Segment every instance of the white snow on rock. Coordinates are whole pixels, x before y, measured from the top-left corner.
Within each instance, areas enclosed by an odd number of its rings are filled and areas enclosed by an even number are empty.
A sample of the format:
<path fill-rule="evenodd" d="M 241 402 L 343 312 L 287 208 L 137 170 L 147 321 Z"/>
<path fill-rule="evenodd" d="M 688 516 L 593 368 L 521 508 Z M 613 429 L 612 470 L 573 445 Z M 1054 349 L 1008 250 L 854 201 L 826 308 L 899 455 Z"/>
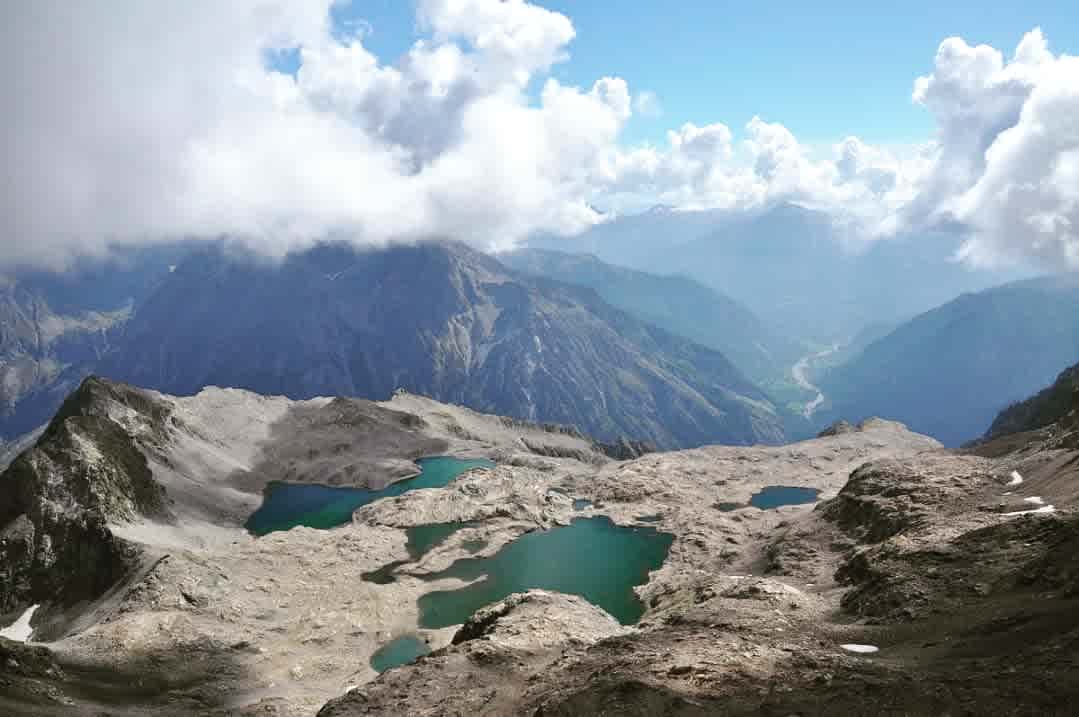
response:
<path fill-rule="evenodd" d="M 1037 505 L 1044 505 L 1044 500 L 1039 496 L 1033 496 L 1022 499 L 1026 502 Z"/>
<path fill-rule="evenodd" d="M 13 641 L 23 643 L 27 642 L 32 635 L 33 629 L 30 624 L 32 616 L 40 605 L 34 605 L 29 608 L 13 623 L 0 631 L 0 637 L 6 638 Z"/>
<path fill-rule="evenodd" d="M 1011 471 L 1011 479 L 1007 485 L 1010 486 L 1016 486 L 1022 484 L 1024 480 L 1020 473 L 1017 471 Z"/>
<path fill-rule="evenodd" d="M 846 651 L 859 654 L 870 654 L 878 652 L 879 648 L 873 645 L 857 644 L 841 644 L 840 647 Z"/>
<path fill-rule="evenodd" d="M 1057 512 L 1054 505 L 1047 505 L 1033 510 L 1017 511 L 1002 514 L 1007 517 L 1016 516 L 1036 514 L 1049 514 Z"/>

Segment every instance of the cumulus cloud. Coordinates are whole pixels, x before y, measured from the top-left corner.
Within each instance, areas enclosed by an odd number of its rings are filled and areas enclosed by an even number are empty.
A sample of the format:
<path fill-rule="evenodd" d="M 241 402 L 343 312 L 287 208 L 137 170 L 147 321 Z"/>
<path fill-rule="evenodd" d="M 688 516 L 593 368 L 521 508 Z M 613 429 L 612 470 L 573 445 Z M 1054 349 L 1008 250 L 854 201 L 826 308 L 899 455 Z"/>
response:
<path fill-rule="evenodd" d="M 960 222 L 972 233 L 963 253 L 973 261 L 993 261 L 1001 256 L 1025 254 L 1050 267 L 1079 267 L 1079 56 L 1053 55 L 1039 29 L 1025 35 L 1010 61 L 1005 62 L 999 53 L 984 46 L 972 47 L 955 38 L 942 44 L 933 73 L 917 82 L 914 98 L 934 111 L 942 128 L 942 154 L 923 196 L 931 218 Z M 963 132 L 965 123 L 968 140 L 958 141 Z"/>
<path fill-rule="evenodd" d="M 971 261 L 990 263 L 1009 256 L 1024 255 L 1034 257 L 1048 267 L 1079 266 L 1079 57 L 1052 54 L 1040 28 L 1025 35 L 1008 62 L 999 51 L 983 45 L 972 47 L 957 37 L 943 41 L 937 53 L 933 73 L 916 81 L 913 100 L 926 106 L 936 116 L 940 154 L 917 198 L 908 209 L 909 221 L 957 223 L 971 233 L 962 254 Z"/>
<path fill-rule="evenodd" d="M 624 151 L 608 163 L 608 186 L 626 205 L 662 202 L 688 207 L 755 208 L 779 201 L 794 201 L 827 211 L 850 237 L 870 239 L 916 230 L 943 229 L 967 238 L 960 257 L 978 265 L 1033 258 L 1049 269 L 1079 268 L 1079 81 L 1079 57 L 1052 54 L 1041 30 L 1027 32 L 1008 61 L 999 50 L 986 46 L 971 46 L 958 37 L 943 40 L 936 55 L 932 73 L 916 80 L 912 100 L 932 113 L 938 129 L 932 140 L 898 153 L 849 136 L 831 148 L 830 156 L 805 147 L 784 125 L 755 117 L 745 126 L 741 143 L 736 143 L 727 127 L 718 123 L 702 129 L 689 124 L 669 135 L 668 147 Z"/>
<path fill-rule="evenodd" d="M 551 67 L 567 59 L 575 31 L 570 18 L 524 0 L 418 0 L 418 40 L 390 64 L 363 44 L 372 29 L 332 27 L 331 0 L 197 0 L 166 4 L 121 0 L 86 3 L 40 0 L 9 7 L 0 26 L 0 55 L 12 84 L 0 141 L 6 159 L 0 201 L 0 264 L 62 264 L 76 253 L 100 251 L 108 244 L 228 234 L 274 253 L 333 234 L 364 242 L 449 235 L 488 247 L 506 246 L 534 232 L 572 234 L 604 219 L 595 209 L 630 211 L 661 203 L 683 208 L 755 209 L 778 201 L 795 201 L 831 212 L 838 222 L 869 238 L 914 228 L 947 225 L 969 234 L 964 256 L 978 262 L 1010 252 L 1036 256 L 1050 265 L 1079 264 L 1079 95 L 1077 58 L 1052 54 L 1040 31 L 1029 32 L 1008 62 L 998 50 L 952 38 L 942 42 L 930 74 L 916 81 L 913 99 L 933 114 L 939 130 L 931 143 L 897 152 L 849 136 L 831 148 L 807 147 L 782 123 L 755 117 L 736 132 L 724 123 L 682 124 L 659 145 L 626 146 L 619 138 L 634 115 L 657 116 L 659 101 L 613 74 L 581 88 L 551 78 Z M 266 57 L 297 52 L 300 66 L 294 77 L 272 70 Z"/>
<path fill-rule="evenodd" d="M 736 140 L 734 132 L 721 122 L 700 127 L 690 122 L 668 133 L 665 147 L 641 147 L 628 150 L 613 149 L 605 160 L 605 169 L 596 177 L 606 201 L 627 212 L 659 203 L 690 209 L 754 210 L 783 201 L 797 202 L 833 213 L 838 223 L 855 228 L 856 234 L 868 240 L 888 233 L 888 218 L 912 196 L 912 187 L 925 172 L 927 161 L 920 152 L 901 159 L 886 150 L 869 145 L 851 136 L 823 156 L 802 144 L 784 125 L 754 117 L 742 129 L 742 140 Z"/>
<path fill-rule="evenodd" d="M 0 263 L 61 263 L 73 253 L 99 250 L 107 244 L 196 235 L 236 235 L 272 252 L 333 233 L 368 241 L 447 234 L 489 245 L 512 241 L 533 231 L 575 232 L 597 220 L 588 205 L 587 168 L 601 150 L 612 143 L 631 112 L 631 98 L 623 80 L 606 77 L 584 91 L 549 81 L 536 102 L 525 92 L 530 80 L 563 58 L 575 31 L 567 17 L 519 0 L 425 0 L 418 5 L 419 24 L 428 31 L 399 61 L 388 65 L 372 54 L 358 35 L 342 40 L 329 23 L 331 0 L 241 0 L 223 4 L 206 0 L 166 5 L 125 0 L 88 4 L 46 0 L 12 6 L 0 26 L 3 60 L 15 83 L 0 136 L 6 162 L 0 209 Z M 266 52 L 300 48 L 301 66 L 295 78 L 268 69 Z"/>

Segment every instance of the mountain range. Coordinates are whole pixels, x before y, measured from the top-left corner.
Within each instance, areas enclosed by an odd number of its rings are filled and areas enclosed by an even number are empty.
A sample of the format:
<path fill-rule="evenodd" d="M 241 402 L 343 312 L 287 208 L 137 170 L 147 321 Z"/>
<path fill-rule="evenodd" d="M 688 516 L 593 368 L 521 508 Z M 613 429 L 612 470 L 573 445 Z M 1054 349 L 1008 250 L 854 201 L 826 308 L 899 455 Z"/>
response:
<path fill-rule="evenodd" d="M 828 400 L 816 418 L 822 424 L 841 418 L 852 420 L 879 414 L 905 423 L 914 430 L 933 436 L 951 447 L 982 436 L 999 411 L 1047 386 L 1063 368 L 1079 361 L 1079 275 L 1060 275 L 1017 282 L 962 296 L 910 320 L 871 344 L 847 363 L 830 370 L 818 381 Z"/>
<path fill-rule="evenodd" d="M 38 377 L 31 409 L 17 401 L 3 428 L 8 439 L 39 425 L 58 404 L 69 385 L 90 371 L 172 393 L 190 395 L 209 385 L 231 386 L 299 398 L 334 394 L 383 399 L 402 389 L 517 418 L 574 425 L 600 440 L 637 439 L 665 448 L 713 443 L 781 443 L 783 424 L 769 398 L 720 353 L 646 323 L 607 304 L 594 290 L 516 273 L 485 254 L 458 243 L 430 242 L 362 250 L 341 244 L 324 244 L 271 262 L 225 244 L 204 244 L 146 284 L 151 287 L 110 324 L 107 343 L 93 344 L 81 333 L 76 345 L 88 355 L 63 361 L 63 370 L 42 374 L 52 356 L 11 341 L 14 348 L 36 361 Z"/>
<path fill-rule="evenodd" d="M 92 372 L 177 394 L 190 395 L 208 385 L 234 386 L 297 398 L 336 394 L 384 400 L 399 388 L 515 418 L 570 424 L 602 441 L 639 440 L 664 449 L 714 443 L 772 443 L 809 436 L 835 420 L 883 415 L 954 446 L 982 435 L 999 410 L 1037 390 L 1079 357 L 1079 305 L 1074 277 L 1026 280 L 962 296 L 905 322 L 873 321 L 831 353 L 796 339 L 729 295 L 683 275 L 664 275 L 612 265 L 596 256 L 528 248 L 492 256 L 449 241 L 360 249 L 328 242 L 274 261 L 252 255 L 230 243 L 206 242 L 133 251 L 107 261 L 89 262 L 77 272 L 7 274 L 0 283 L 0 440 L 11 441 L 41 426 L 78 382 Z M 800 358 L 814 357 L 800 369 L 822 389 L 819 401 L 793 382 L 791 369 Z M 673 220 L 670 212 L 657 208 L 648 221 Z M 770 217 L 805 220 L 804 209 Z M 812 400 L 812 420 L 803 417 Z"/>
<path fill-rule="evenodd" d="M 659 207 L 645 213 L 614 218 L 572 239 L 536 238 L 531 246 L 595 255 L 604 261 L 654 273 L 683 273 L 739 301 L 787 339 L 828 343 L 847 340 L 871 322 L 899 322 L 965 293 L 1032 276 L 1032 272 L 1022 266 L 995 270 L 972 270 L 953 260 L 962 240 L 949 234 L 904 235 L 866 243 L 849 240 L 847 232 L 824 213 L 790 203 L 781 203 L 752 212 L 680 211 Z"/>
<path fill-rule="evenodd" d="M 135 306 L 152 293 L 174 265 L 190 251 L 190 245 L 168 244 L 126 250 L 122 254 L 84 260 L 77 268 L 64 272 L 40 270 L 0 273 L 0 443 L 41 426 L 55 411 L 63 399 L 121 339 L 123 325 L 132 314 Z"/>
<path fill-rule="evenodd" d="M 565 253 L 553 250 L 528 248 L 497 255 L 503 263 L 522 272 L 593 289 L 607 302 L 642 319 L 701 344 L 721 351 L 745 374 L 765 388 L 790 379 L 790 368 L 805 351 L 804 347 L 779 335 L 741 303 L 710 287 L 684 276 L 660 275 L 634 270 L 604 262 L 594 255 Z"/>

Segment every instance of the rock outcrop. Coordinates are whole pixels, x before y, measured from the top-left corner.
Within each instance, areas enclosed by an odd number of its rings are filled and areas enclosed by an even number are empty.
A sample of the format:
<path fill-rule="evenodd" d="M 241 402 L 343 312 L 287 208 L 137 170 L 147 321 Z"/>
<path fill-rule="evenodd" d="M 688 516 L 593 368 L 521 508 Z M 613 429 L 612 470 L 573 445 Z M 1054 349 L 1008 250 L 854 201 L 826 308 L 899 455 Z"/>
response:
<path fill-rule="evenodd" d="M 18 456 L 0 477 L 0 489 L 5 499 L 0 506 L 0 613 L 18 610 L 35 603 L 48 602 L 63 608 L 97 599 L 134 570 L 140 561 L 141 549 L 113 534 L 107 524 L 134 520 L 140 516 L 163 518 L 167 513 L 163 488 L 153 479 L 146 458 L 130 440 L 124 429 L 107 413 L 117 405 L 147 417 L 150 432 L 161 429 L 165 417 L 162 407 L 137 391 L 89 378 L 64 404 L 35 447 Z"/>

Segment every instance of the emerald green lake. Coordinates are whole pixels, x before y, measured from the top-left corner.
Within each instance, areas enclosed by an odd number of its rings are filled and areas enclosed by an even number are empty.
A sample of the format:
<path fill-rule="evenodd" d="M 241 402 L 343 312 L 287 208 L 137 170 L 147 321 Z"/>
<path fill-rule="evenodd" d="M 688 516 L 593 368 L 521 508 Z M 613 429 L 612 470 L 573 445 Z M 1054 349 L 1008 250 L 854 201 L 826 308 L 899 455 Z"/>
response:
<path fill-rule="evenodd" d="M 641 616 L 645 609 L 632 590 L 647 581 L 648 573 L 662 566 L 674 537 L 651 528 L 618 526 L 606 517 L 573 520 L 572 525 L 526 534 L 508 544 L 492 557 L 460 559 L 444 571 L 423 577 L 427 580 L 458 578 L 466 581 L 481 580 L 461 589 L 427 593 L 419 598 L 420 627 L 436 629 L 464 623 L 477 609 L 496 602 L 514 593 L 535 589 L 543 589 L 578 595 L 608 612 L 623 624 L 634 624 Z"/>
<path fill-rule="evenodd" d="M 379 499 L 401 495 L 413 490 L 445 486 L 462 473 L 475 468 L 489 468 L 495 466 L 491 461 L 480 459 L 467 460 L 450 457 L 433 457 L 416 460 L 421 472 L 418 476 L 394 483 L 381 490 L 331 487 L 319 485 L 276 482 L 267 486 L 262 505 L 250 517 L 244 525 L 249 531 L 259 536 L 300 526 L 322 529 L 329 529 L 349 522 L 355 510 Z"/>
<path fill-rule="evenodd" d="M 372 656 L 370 662 L 371 668 L 380 673 L 392 668 L 407 664 L 430 652 L 430 646 L 416 635 L 405 635 L 394 640 L 380 648 Z"/>

